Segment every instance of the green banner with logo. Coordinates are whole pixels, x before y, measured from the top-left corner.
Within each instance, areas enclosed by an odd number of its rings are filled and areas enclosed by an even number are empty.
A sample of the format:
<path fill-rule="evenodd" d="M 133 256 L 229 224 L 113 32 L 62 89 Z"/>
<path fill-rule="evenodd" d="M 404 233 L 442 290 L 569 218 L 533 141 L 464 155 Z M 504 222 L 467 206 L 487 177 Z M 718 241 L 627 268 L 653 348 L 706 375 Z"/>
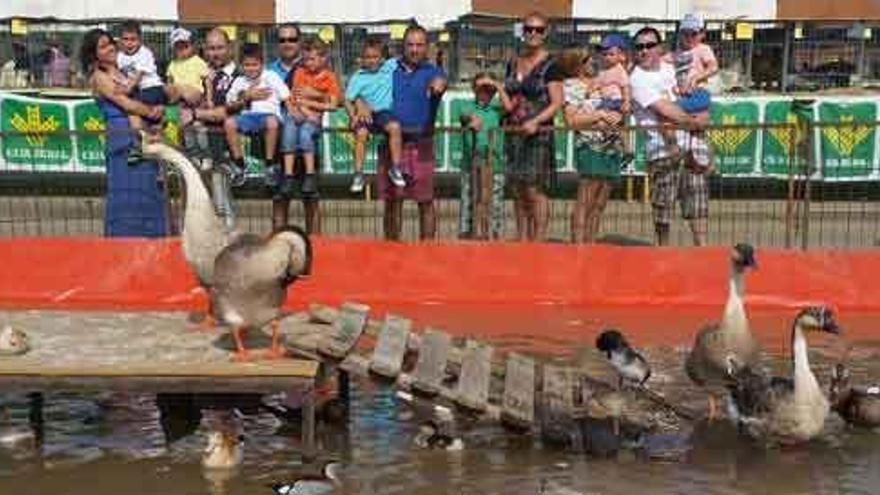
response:
<path fill-rule="evenodd" d="M 73 104 L 74 128 L 77 132 L 90 134 L 78 134 L 77 139 L 77 156 L 79 164 L 88 169 L 105 167 L 105 151 L 106 137 L 102 134 L 91 134 L 104 132 L 106 128 L 102 114 L 95 103 L 91 101 L 77 103 Z"/>
<path fill-rule="evenodd" d="M 66 133 L 70 131 L 69 111 L 67 105 L 44 100 L 20 97 L 11 98 L 5 97 L 0 102 L 0 119 L 3 123 L 0 127 L 5 134 L 2 144 L 3 158 L 6 163 L 18 169 L 33 170 L 41 170 L 65 168 L 70 166 L 73 157 L 72 140 Z M 58 135 L 46 135 L 54 132 L 63 133 Z"/>
<path fill-rule="evenodd" d="M 711 125 L 723 127 L 708 131 L 708 139 L 713 150 L 716 170 L 723 174 L 750 174 L 756 171 L 758 133 L 756 128 L 735 127 L 740 125 L 755 126 L 759 123 L 759 108 L 758 103 L 747 101 L 729 103 L 721 102 L 712 105 L 710 113 Z"/>
<path fill-rule="evenodd" d="M 873 171 L 876 154 L 875 137 L 875 125 L 877 114 L 875 102 L 864 102 L 847 104 L 841 103 L 824 102 L 819 105 L 819 121 L 824 124 L 820 127 L 820 141 L 819 146 L 823 176 L 827 178 L 852 178 L 869 176 Z"/>
<path fill-rule="evenodd" d="M 805 163 L 804 151 L 802 147 L 807 136 L 807 132 L 799 123 L 799 116 L 792 111 L 792 103 L 789 99 L 784 101 L 771 101 L 765 104 L 764 122 L 768 127 L 762 131 L 763 144 L 761 152 L 762 157 L 761 162 L 763 173 L 773 175 L 788 175 L 794 166 L 803 167 Z"/>

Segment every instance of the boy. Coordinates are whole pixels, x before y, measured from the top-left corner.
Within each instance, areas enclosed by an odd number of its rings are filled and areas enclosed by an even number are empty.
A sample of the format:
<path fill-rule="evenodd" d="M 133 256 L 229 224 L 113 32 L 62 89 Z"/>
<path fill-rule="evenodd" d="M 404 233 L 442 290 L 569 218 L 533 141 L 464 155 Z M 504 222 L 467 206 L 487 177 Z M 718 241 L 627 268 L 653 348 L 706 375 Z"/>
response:
<path fill-rule="evenodd" d="M 354 175 L 350 190 L 354 193 L 360 193 L 364 188 L 363 165 L 366 153 L 366 142 L 370 133 L 385 132 L 388 136 L 392 164 L 388 171 L 389 178 L 395 186 L 403 188 L 406 184 L 400 166 L 402 143 L 402 134 L 400 124 L 391 113 L 393 98 L 392 85 L 393 75 L 398 66 L 398 61 L 392 58 L 382 61 L 385 49 L 381 41 L 374 39 L 368 39 L 364 46 L 361 56 L 361 69 L 351 76 L 345 92 L 345 107 L 350 119 L 351 127 L 355 134 L 354 165 Z M 354 103 L 358 98 L 370 107 L 372 114 L 369 122 L 358 121 L 355 117 L 357 112 Z"/>
<path fill-rule="evenodd" d="M 192 43 L 192 36 L 189 30 L 179 27 L 172 30 L 170 36 L 175 58 L 170 62 L 166 71 L 167 80 L 182 101 L 180 118 L 181 126 L 187 126 L 193 119 L 193 110 L 202 103 L 204 94 L 204 79 L 209 72 L 208 64 L 195 53 L 195 48 Z"/>
<path fill-rule="evenodd" d="M 629 84 L 629 77 L 624 66 L 626 54 L 627 41 L 620 35 L 611 33 L 605 36 L 599 46 L 601 57 L 601 69 L 594 81 L 593 87 L 587 92 L 598 91 L 600 98 L 599 103 L 593 106 L 597 110 L 605 110 L 620 113 L 624 116 L 630 112 L 631 102 Z M 631 146 L 626 133 L 622 133 L 619 140 L 615 132 L 608 135 L 614 144 L 623 147 L 617 151 L 623 154 L 630 154 Z"/>
<path fill-rule="evenodd" d="M 120 70 L 128 79 L 122 90 L 137 100 L 148 105 L 162 105 L 166 103 L 164 90 L 162 81 L 158 74 L 154 55 L 150 49 L 142 44 L 140 25 L 134 21 L 126 21 L 121 28 L 120 44 L 122 48 L 117 55 L 117 64 Z M 129 114 L 130 125 L 134 131 L 144 130 L 144 123 L 139 116 Z M 138 143 L 129 155 L 129 162 L 139 162 L 142 158 Z M 152 126 L 157 125 L 161 120 L 147 120 L 146 124 Z M 140 133 L 135 132 L 135 140 L 139 143 Z"/>
<path fill-rule="evenodd" d="M 502 135 L 499 131 L 505 108 L 512 108 L 513 105 L 502 84 L 494 80 L 486 73 L 479 73 L 474 77 L 472 85 L 475 99 L 472 106 L 466 107 L 460 118 L 462 127 L 466 129 L 463 135 L 463 151 L 465 155 L 462 163 L 461 198 L 459 232 L 461 236 L 484 240 L 491 238 L 499 239 L 503 233 L 504 215 L 504 168 Z M 489 210 L 491 206 L 492 211 L 490 228 Z M 470 206 L 473 200 L 472 216 Z"/>
<path fill-rule="evenodd" d="M 308 197 L 317 194 L 315 155 L 316 137 L 321 125 L 323 112 L 334 110 L 338 105 L 340 92 L 335 74 L 327 65 L 327 45 L 316 38 L 305 45 L 303 52 L 303 64 L 294 71 L 291 78 L 292 94 L 290 101 L 292 106 L 288 119 L 285 123 L 282 141 L 282 149 L 284 165 L 284 174 L 282 189 L 288 191 L 292 186 L 294 171 L 294 153 L 302 153 L 305 171 L 301 187 L 302 194 Z"/>
<path fill-rule="evenodd" d="M 224 122 L 224 130 L 234 165 L 230 173 L 230 181 L 233 186 L 241 186 L 245 180 L 245 164 L 238 134 L 252 134 L 264 131 L 265 159 L 268 165 L 275 163 L 275 151 L 278 138 L 279 124 L 281 117 L 280 106 L 283 101 L 289 113 L 294 111 L 290 98 L 290 91 L 283 81 L 274 72 L 263 69 L 263 60 L 262 47 L 257 44 L 249 43 L 242 46 L 241 57 L 242 76 L 234 79 L 227 93 L 227 104 L 243 106 L 244 110 L 240 114 L 226 118 Z M 253 97 L 254 91 L 266 97 L 264 98 Z"/>

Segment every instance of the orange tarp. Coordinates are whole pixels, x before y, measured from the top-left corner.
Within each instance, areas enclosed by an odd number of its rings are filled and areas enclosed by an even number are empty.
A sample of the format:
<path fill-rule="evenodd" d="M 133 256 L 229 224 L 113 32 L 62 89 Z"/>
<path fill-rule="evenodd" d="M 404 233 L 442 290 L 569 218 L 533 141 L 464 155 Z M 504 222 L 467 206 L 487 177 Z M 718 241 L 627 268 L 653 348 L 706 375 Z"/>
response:
<path fill-rule="evenodd" d="M 700 307 L 722 305 L 727 292 L 728 248 L 661 248 L 499 243 L 459 243 L 407 244 L 365 240 L 315 238 L 313 276 L 296 284 L 289 293 L 288 306 L 299 309 L 311 302 L 335 304 L 349 299 L 385 308 L 415 304 L 562 304 L 576 306 L 655 306 Z M 178 239 L 158 240 L 85 238 L 19 238 L 0 241 L 4 269 L 0 270 L 0 305 L 9 308 L 102 309 L 125 310 L 178 310 L 204 307 L 205 299 L 183 259 Z M 809 251 L 757 250 L 759 269 L 747 278 L 749 307 L 788 308 L 808 303 L 826 302 L 844 310 L 880 311 L 880 284 L 875 279 L 880 270 L 880 251 Z"/>

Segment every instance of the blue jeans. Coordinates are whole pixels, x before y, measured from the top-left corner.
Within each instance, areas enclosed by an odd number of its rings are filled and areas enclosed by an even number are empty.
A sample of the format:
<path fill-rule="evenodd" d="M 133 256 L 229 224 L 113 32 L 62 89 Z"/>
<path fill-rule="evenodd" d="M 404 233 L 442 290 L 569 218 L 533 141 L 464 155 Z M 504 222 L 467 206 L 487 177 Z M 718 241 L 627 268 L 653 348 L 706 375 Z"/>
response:
<path fill-rule="evenodd" d="M 320 130 L 320 125 L 308 120 L 297 121 L 296 117 L 287 116 L 284 123 L 281 142 L 281 153 L 314 153 L 316 145 L 316 138 Z"/>
<path fill-rule="evenodd" d="M 689 114 L 701 113 L 709 109 L 711 102 L 711 95 L 707 89 L 696 89 L 690 93 L 679 98 L 677 102 L 680 108 L 685 112 Z"/>

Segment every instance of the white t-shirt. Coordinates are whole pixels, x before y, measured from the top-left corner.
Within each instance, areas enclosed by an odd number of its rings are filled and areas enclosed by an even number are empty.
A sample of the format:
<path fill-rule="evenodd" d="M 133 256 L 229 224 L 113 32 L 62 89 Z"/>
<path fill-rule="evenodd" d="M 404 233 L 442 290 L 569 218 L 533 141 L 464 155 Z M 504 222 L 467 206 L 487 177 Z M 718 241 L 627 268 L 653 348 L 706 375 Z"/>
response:
<path fill-rule="evenodd" d="M 134 54 L 130 55 L 120 50 L 117 56 L 117 64 L 120 70 L 128 77 L 133 77 L 137 71 L 144 72 L 138 85 L 141 90 L 163 85 L 162 81 L 158 74 L 155 59 L 151 50 L 142 44 Z"/>
<path fill-rule="evenodd" d="M 631 98 L 634 104 L 634 115 L 638 126 L 652 127 L 658 125 L 658 115 L 649 107 L 663 98 L 673 102 L 676 100 L 673 90 L 676 84 L 675 68 L 670 64 L 663 62 L 657 71 L 647 71 L 638 66 L 634 68 L 630 75 Z M 646 160 L 651 161 L 669 156 L 662 135 L 657 130 L 647 130 L 646 135 Z"/>
<path fill-rule="evenodd" d="M 263 100 L 258 100 L 252 101 L 246 111 L 261 113 L 269 113 L 281 118 L 281 102 L 290 97 L 290 90 L 277 74 L 270 70 L 263 70 L 257 79 L 252 79 L 242 75 L 234 80 L 227 94 L 227 104 L 237 100 L 243 91 L 252 88 L 267 88 L 271 90 L 270 96 Z"/>

